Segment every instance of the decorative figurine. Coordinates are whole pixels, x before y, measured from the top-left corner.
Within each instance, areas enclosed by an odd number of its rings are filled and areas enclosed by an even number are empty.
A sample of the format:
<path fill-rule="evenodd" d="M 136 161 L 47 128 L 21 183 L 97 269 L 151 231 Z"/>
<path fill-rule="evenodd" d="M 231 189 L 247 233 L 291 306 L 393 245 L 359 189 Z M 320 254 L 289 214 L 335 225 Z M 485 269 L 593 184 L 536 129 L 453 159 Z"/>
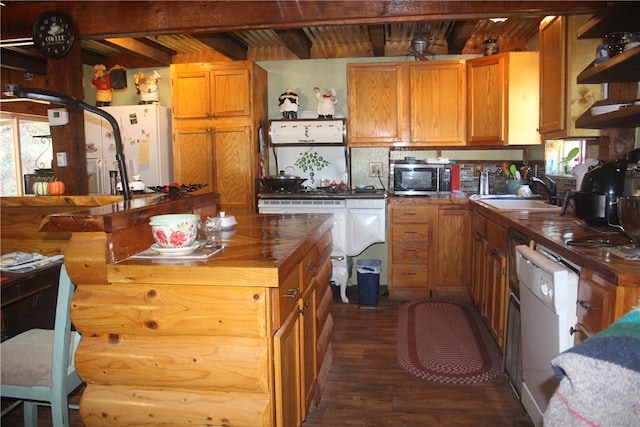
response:
<path fill-rule="evenodd" d="M 149 104 L 155 104 L 159 103 L 158 81 L 161 77 L 155 70 L 150 76 L 145 76 L 144 73 L 136 73 L 133 77 L 137 92 L 141 99 L 138 105 Z"/>
<path fill-rule="evenodd" d="M 289 86 L 280 96 L 279 101 L 280 110 L 284 119 L 297 119 L 297 113 L 299 105 L 299 98 L 297 94 L 293 92 Z"/>
<path fill-rule="evenodd" d="M 105 73 L 106 69 L 106 66 L 102 64 L 95 64 L 94 67 L 94 76 L 92 80 L 92 84 L 97 88 L 96 97 L 96 107 L 109 106 L 112 100 L 112 93 L 111 82 L 109 73 Z"/>
<path fill-rule="evenodd" d="M 336 95 L 336 90 L 332 89 L 328 91 L 323 94 L 320 93 L 320 89 L 318 87 L 314 87 L 318 101 L 317 111 L 318 113 L 318 118 L 333 118 L 335 111 L 335 105 L 337 104 Z"/>

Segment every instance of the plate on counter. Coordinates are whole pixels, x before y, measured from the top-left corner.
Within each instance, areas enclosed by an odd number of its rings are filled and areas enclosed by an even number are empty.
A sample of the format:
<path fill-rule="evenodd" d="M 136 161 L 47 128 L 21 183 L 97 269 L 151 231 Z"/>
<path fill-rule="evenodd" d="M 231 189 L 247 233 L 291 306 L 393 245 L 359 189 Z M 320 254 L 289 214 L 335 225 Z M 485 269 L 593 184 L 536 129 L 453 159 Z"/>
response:
<path fill-rule="evenodd" d="M 171 256 L 180 256 L 187 255 L 192 253 L 199 248 L 201 243 L 199 241 L 195 241 L 194 243 L 189 246 L 185 247 L 175 248 L 165 248 L 155 243 L 150 246 L 150 249 L 161 254 Z"/>

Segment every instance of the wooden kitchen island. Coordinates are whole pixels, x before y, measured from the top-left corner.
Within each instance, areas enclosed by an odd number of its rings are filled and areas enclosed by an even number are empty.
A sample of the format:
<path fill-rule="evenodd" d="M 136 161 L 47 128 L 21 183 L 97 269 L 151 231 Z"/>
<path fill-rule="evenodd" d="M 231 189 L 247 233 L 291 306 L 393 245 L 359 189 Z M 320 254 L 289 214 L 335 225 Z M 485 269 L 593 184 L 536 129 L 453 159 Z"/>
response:
<path fill-rule="evenodd" d="M 202 219 L 217 214 L 218 194 L 209 193 L 190 197 L 147 199 L 129 207 L 124 202 L 83 211 L 49 216 L 41 228 L 46 231 L 70 231 L 72 235 L 65 253 L 65 265 L 76 288 L 71 307 L 71 320 L 83 336 L 76 355 L 76 368 L 87 385 L 80 402 L 80 415 L 86 425 L 121 425 L 292 426 L 301 424 L 311 404 L 318 400 L 331 360 L 330 336 L 333 324 L 330 311 L 333 295 L 330 285 L 331 215 L 252 215 L 237 217 L 238 225 L 224 235 L 224 250 L 206 259 L 140 259 L 131 257 L 153 244 L 148 217 L 162 213 L 199 213 Z"/>

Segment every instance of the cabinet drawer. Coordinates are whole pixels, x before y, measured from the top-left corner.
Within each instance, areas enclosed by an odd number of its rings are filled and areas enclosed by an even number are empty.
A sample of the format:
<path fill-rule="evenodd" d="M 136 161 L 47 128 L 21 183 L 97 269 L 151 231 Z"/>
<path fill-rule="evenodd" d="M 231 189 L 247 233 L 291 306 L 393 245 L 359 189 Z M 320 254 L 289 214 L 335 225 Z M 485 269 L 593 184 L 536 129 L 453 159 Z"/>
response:
<path fill-rule="evenodd" d="M 297 306 L 297 302 L 300 297 L 301 293 L 299 281 L 298 269 L 293 268 L 280 284 L 278 288 L 273 288 L 274 306 L 274 329 L 279 329 L 284 321 L 292 310 Z"/>
<path fill-rule="evenodd" d="M 319 268 L 319 254 L 317 246 L 314 246 L 301 261 L 299 265 L 300 275 L 301 279 L 300 288 L 300 292 L 304 292 L 306 286 L 310 283 L 312 278 L 316 275 Z"/>
<path fill-rule="evenodd" d="M 429 254 L 428 245 L 419 243 L 394 243 L 392 246 L 392 264 L 429 264 Z"/>
<path fill-rule="evenodd" d="M 425 264 L 414 264 L 410 265 L 394 265 L 392 268 L 392 282 L 396 287 L 407 288 L 424 288 L 429 286 L 429 267 Z"/>
<path fill-rule="evenodd" d="M 508 250 L 507 247 L 508 242 L 508 238 L 506 229 L 500 226 L 496 223 L 492 221 L 486 220 L 486 238 L 493 246 L 499 250 L 504 254 L 506 254 Z"/>
<path fill-rule="evenodd" d="M 613 320 L 611 315 L 613 300 L 616 296 L 610 294 L 606 289 L 596 284 L 581 277 L 578 286 L 578 300 L 576 310 L 576 314 L 579 322 L 585 330 L 584 332 L 589 336 L 598 332 L 606 328 Z"/>
<path fill-rule="evenodd" d="M 415 225 L 394 225 L 392 229 L 392 241 L 395 242 L 426 242 L 430 241 L 429 232 L 429 224 L 417 224 Z"/>
<path fill-rule="evenodd" d="M 392 210 L 391 219 L 394 224 L 399 223 L 429 223 L 429 209 L 415 207 L 417 208 L 403 208 L 401 209 L 395 208 Z"/>
<path fill-rule="evenodd" d="M 486 222 L 487 222 L 485 218 L 477 214 L 473 214 L 475 215 L 472 215 L 472 230 L 482 236 L 485 236 L 486 230 Z"/>

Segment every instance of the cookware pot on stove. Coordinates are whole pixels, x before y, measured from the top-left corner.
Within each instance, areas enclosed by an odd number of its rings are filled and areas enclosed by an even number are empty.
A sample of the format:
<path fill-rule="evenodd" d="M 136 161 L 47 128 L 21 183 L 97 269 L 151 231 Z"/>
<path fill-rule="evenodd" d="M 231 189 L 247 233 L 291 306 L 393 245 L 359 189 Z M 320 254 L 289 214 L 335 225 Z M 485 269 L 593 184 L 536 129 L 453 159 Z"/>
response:
<path fill-rule="evenodd" d="M 278 175 L 264 176 L 262 179 L 262 181 L 269 191 L 274 192 L 295 192 L 301 189 L 301 184 L 307 179 L 296 176 L 292 175 L 286 175 L 283 170 Z"/>

